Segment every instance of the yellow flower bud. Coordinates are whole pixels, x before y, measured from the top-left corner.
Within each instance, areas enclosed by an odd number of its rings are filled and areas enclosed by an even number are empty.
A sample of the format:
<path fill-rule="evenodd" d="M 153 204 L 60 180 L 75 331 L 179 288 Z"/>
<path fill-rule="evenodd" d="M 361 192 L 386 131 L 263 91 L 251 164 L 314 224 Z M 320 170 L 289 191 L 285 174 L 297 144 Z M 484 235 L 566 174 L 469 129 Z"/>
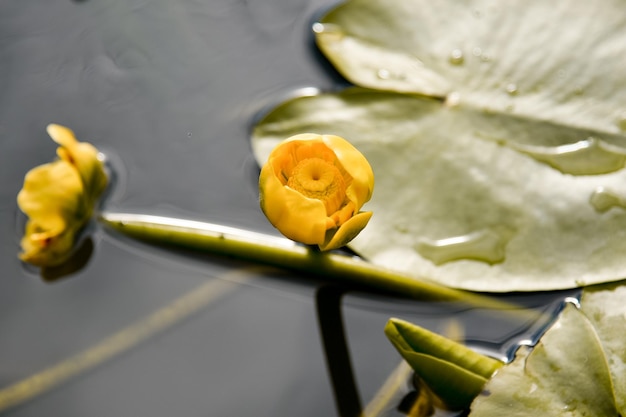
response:
<path fill-rule="evenodd" d="M 70 129 L 59 125 L 52 124 L 47 127 L 48 134 L 61 146 L 57 149 L 58 160 L 34 168 L 26 174 L 23 187 L 17 197 L 18 206 L 29 217 L 24 236 L 21 242 L 22 250 L 20 258 L 25 261 L 42 267 L 60 265 L 71 255 L 76 234 L 90 218 L 97 200 L 106 187 L 107 179 L 103 165 L 99 158 L 97 149 L 90 144 L 78 142 Z"/>
<path fill-rule="evenodd" d="M 374 185 L 374 176 L 371 167 L 365 157 L 346 140 L 338 136 L 307 133 L 293 136 L 280 143 L 271 153 L 266 164 L 262 168 L 259 180 L 261 208 L 269 220 L 282 234 L 291 239 L 305 244 L 318 245 L 321 250 L 330 250 L 343 246 L 353 239 L 367 224 L 372 214 L 371 212 L 360 212 L 362 205 L 370 199 Z"/>

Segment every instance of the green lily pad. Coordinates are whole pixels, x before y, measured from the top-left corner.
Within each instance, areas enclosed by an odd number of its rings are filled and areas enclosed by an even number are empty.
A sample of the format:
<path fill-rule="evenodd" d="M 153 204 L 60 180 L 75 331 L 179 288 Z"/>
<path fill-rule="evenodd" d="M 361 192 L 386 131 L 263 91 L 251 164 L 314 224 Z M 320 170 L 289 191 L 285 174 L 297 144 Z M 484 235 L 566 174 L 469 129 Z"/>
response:
<path fill-rule="evenodd" d="M 604 285 L 585 289 L 581 300 L 583 311 L 593 325 L 601 342 L 610 370 L 617 405 L 622 415 L 626 415 L 626 342 L 623 331 L 626 327 L 626 306 L 624 302 L 626 298 L 626 285 Z"/>
<path fill-rule="evenodd" d="M 350 0 L 332 10 L 313 26 L 319 47 L 340 72 L 353 83 L 366 88 L 297 99 L 282 104 L 261 121 L 253 133 L 253 149 L 261 165 L 273 145 L 292 134 L 310 132 L 342 135 L 368 156 L 378 182 L 372 199 L 364 209 L 375 212 L 367 228 L 350 244 L 351 248 L 375 263 L 431 279 L 456 288 L 494 292 L 552 290 L 620 280 L 626 277 L 626 264 L 622 256 L 626 247 L 626 93 L 626 81 L 626 22 L 621 5 L 609 0 L 591 2 L 572 0 L 554 5 L 537 0 L 500 3 L 483 0 L 469 2 L 412 0 Z"/>
<path fill-rule="evenodd" d="M 551 123 L 504 113 L 496 114 L 462 104 L 451 107 L 439 100 L 406 94 L 353 88 L 341 92 L 294 99 L 280 105 L 262 119 L 253 131 L 252 146 L 258 162 L 263 164 L 272 148 L 280 141 L 294 134 L 308 131 L 342 136 L 352 142 L 368 159 L 375 173 L 376 184 L 372 199 L 363 208 L 375 212 L 369 224 L 349 246 L 374 263 L 459 288 L 493 292 L 551 290 L 619 280 L 626 277 L 626 209 L 626 169 L 601 174 L 575 175 L 563 172 L 563 165 L 579 171 L 586 161 L 609 161 L 619 157 L 625 138 L 620 135 Z M 574 145 L 590 137 L 598 138 L 587 145 Z M 558 158 L 546 150 L 558 150 Z"/>
<path fill-rule="evenodd" d="M 448 97 L 474 107 L 515 114 L 527 118 L 618 134 L 625 127 L 626 93 L 626 73 L 621 70 L 626 65 L 626 20 L 622 3 L 611 0 L 569 0 L 554 4 L 539 0 L 515 0 L 504 3 L 491 0 L 474 0 L 470 1 L 442 0 L 435 2 L 427 0 L 350 0 L 327 13 L 314 28 L 319 47 L 339 71 L 354 84 L 376 89 Z"/>
<path fill-rule="evenodd" d="M 626 352 L 623 331 L 626 325 L 626 307 L 623 302 L 626 291 L 624 286 L 607 285 L 599 288 L 585 290 L 580 311 L 572 305 L 567 306 L 556 323 L 549 329 L 535 348 L 520 348 L 514 361 L 498 370 L 486 385 L 482 394 L 476 398 L 471 407 L 470 417 L 497 416 L 528 416 L 532 415 L 551 416 L 618 416 L 626 414 L 626 397 L 625 382 Z"/>

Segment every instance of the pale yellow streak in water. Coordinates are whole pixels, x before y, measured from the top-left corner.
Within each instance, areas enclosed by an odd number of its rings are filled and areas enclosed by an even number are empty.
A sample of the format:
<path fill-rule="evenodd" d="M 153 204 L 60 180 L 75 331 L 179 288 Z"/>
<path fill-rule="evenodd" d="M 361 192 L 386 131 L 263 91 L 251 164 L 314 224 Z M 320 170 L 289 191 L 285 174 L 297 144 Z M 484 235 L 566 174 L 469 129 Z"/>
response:
<path fill-rule="evenodd" d="M 232 282 L 221 280 L 213 280 L 178 298 L 168 305 L 158 310 L 147 317 L 132 324 L 102 341 L 96 345 L 80 353 L 23 380 L 0 390 L 0 412 L 25 402 L 52 389 L 69 380 L 94 368 L 136 346 L 152 336 L 169 328 L 184 319 L 205 308 L 211 303 L 238 286 Z M 250 269 L 245 269 L 232 272 L 221 278 L 232 278 L 239 282 L 249 279 L 254 271 Z"/>
<path fill-rule="evenodd" d="M 387 379 L 362 412 L 361 417 L 380 417 L 388 413 L 398 405 L 403 396 L 411 390 L 408 387 L 413 371 L 406 361 L 401 361 L 397 367 L 392 372 Z"/>

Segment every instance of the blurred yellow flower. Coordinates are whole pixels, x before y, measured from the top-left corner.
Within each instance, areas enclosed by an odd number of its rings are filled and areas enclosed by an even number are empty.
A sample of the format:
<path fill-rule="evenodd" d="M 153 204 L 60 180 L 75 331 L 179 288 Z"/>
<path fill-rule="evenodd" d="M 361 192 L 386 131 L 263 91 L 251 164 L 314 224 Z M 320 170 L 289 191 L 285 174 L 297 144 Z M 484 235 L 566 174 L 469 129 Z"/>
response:
<path fill-rule="evenodd" d="M 318 245 L 321 250 L 330 250 L 343 246 L 353 239 L 367 224 L 373 212 L 359 212 L 362 205 L 370 199 L 374 185 L 374 174 L 366 158 L 346 140 L 338 136 L 307 133 L 293 136 L 280 143 L 271 153 L 266 164 L 262 168 L 259 181 L 261 208 L 269 220 L 282 234 L 291 239 L 308 245 Z"/>
<path fill-rule="evenodd" d="M 62 264 L 71 255 L 76 234 L 90 218 L 98 198 L 106 187 L 108 181 L 102 161 L 98 157 L 98 150 L 89 143 L 78 142 L 70 129 L 51 123 L 47 128 L 48 135 L 60 146 L 57 150 L 58 160 L 34 168 L 26 174 L 23 187 L 17 197 L 18 206 L 29 217 L 24 236 L 21 241 L 22 251 L 20 257 L 23 261 L 44 267 Z"/>

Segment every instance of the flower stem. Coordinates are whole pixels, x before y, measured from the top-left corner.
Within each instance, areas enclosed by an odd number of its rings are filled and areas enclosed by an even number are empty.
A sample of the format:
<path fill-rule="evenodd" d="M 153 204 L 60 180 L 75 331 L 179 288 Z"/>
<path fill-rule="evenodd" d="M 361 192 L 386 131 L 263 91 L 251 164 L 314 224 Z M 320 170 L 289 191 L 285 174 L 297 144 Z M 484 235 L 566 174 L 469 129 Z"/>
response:
<path fill-rule="evenodd" d="M 516 306 L 487 296 L 446 287 L 425 279 L 421 279 L 374 265 L 360 258 L 318 251 L 295 243 L 290 240 L 220 225 L 165 217 L 135 214 L 115 213 L 102 213 L 99 218 L 106 225 L 126 235 L 149 242 L 174 245 L 213 253 L 317 276 L 375 290 L 389 292 L 411 298 L 432 301 L 449 301 L 466 303 L 470 305 L 501 310 L 516 310 L 515 315 L 535 319 L 539 318 L 539 313 Z"/>

